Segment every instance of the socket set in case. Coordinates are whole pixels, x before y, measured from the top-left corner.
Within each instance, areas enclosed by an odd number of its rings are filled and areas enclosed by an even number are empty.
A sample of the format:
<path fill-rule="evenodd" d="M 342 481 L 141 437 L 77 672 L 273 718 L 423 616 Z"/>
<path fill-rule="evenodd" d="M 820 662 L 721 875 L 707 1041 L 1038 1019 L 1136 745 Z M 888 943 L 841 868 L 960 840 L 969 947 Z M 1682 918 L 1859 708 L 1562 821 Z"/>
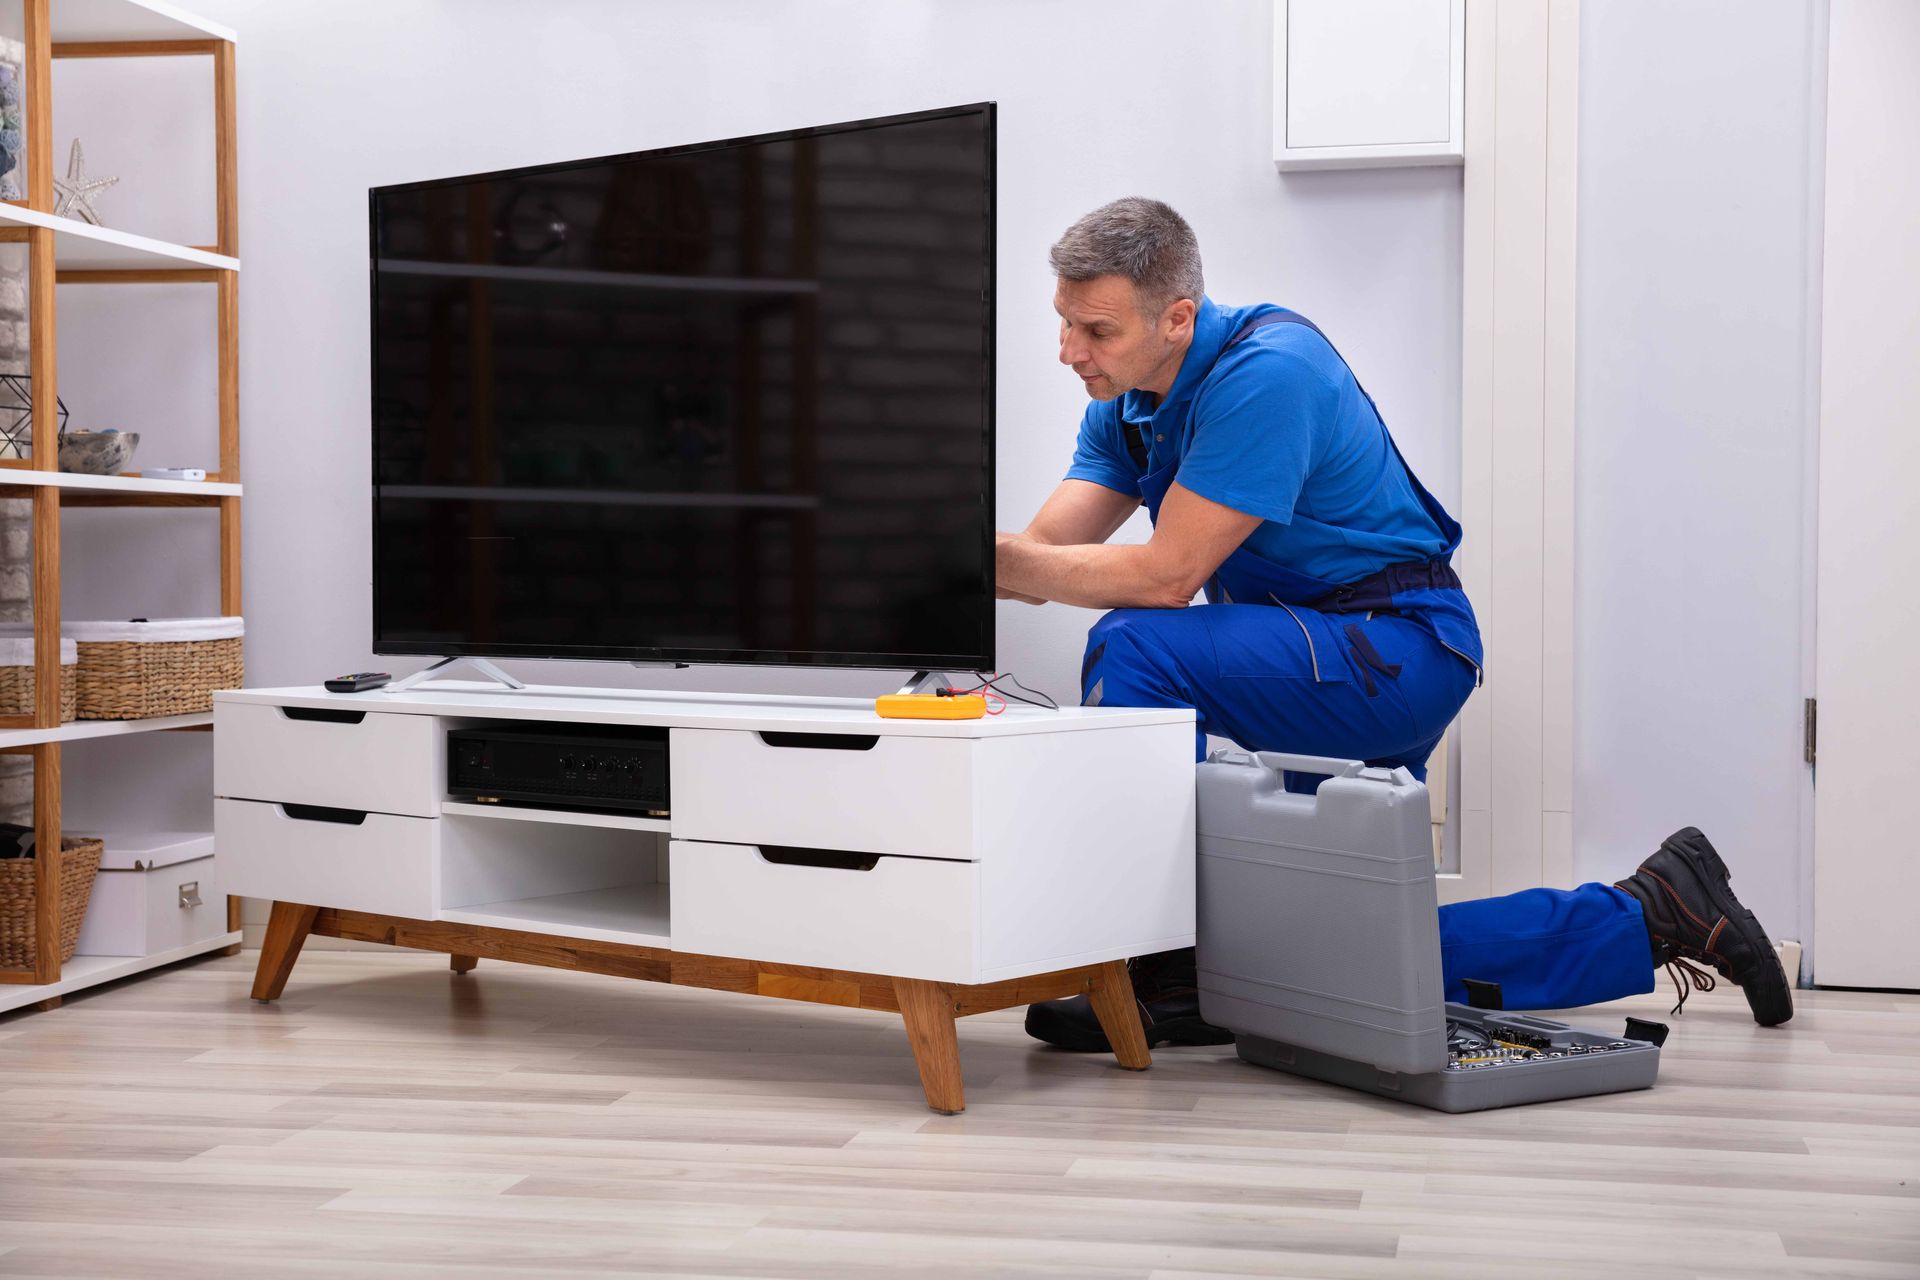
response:
<path fill-rule="evenodd" d="M 1200 1011 L 1207 1021 L 1235 1032 L 1238 1056 L 1248 1062 L 1454 1113 L 1650 1087 L 1657 1073 L 1663 1025 L 1630 1019 L 1625 1035 L 1609 1035 L 1532 1015 L 1444 1001 L 1428 793 L 1406 770 L 1369 767 L 1359 762 L 1264 753 L 1216 752 L 1197 768 Z M 1285 790 L 1286 770 L 1327 776 L 1312 796 Z"/>

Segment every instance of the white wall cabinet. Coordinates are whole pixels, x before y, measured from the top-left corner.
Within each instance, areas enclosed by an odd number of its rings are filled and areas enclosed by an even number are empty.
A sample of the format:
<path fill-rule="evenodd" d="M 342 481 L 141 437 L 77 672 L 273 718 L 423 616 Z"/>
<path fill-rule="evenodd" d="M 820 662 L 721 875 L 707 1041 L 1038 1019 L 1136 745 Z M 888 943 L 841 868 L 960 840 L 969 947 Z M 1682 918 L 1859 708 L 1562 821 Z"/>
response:
<path fill-rule="evenodd" d="M 1465 0 L 1277 0 L 1275 11 L 1273 128 L 1275 164 L 1280 170 L 1458 164 L 1464 159 L 1464 98 Z"/>

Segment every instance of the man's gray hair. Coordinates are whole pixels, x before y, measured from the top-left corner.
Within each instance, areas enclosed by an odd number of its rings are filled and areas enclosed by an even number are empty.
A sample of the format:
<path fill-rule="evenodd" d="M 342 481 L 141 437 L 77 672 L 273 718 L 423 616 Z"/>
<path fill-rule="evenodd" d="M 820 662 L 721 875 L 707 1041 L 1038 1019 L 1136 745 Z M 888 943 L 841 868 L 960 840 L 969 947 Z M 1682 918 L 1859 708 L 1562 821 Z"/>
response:
<path fill-rule="evenodd" d="M 1129 196 L 1103 206 L 1077 220 L 1050 249 L 1050 262 L 1058 278 L 1077 283 L 1108 275 L 1122 276 L 1134 284 L 1141 311 L 1154 320 L 1175 300 L 1186 297 L 1198 305 L 1205 291 L 1197 239 L 1188 223 L 1172 207 L 1158 200 Z"/>

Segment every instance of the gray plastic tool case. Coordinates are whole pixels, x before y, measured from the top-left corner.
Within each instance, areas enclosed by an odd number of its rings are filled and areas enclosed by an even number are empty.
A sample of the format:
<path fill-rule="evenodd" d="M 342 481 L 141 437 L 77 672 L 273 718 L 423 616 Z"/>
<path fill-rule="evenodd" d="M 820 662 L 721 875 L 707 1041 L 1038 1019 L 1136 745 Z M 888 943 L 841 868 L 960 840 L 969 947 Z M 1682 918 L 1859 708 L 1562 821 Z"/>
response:
<path fill-rule="evenodd" d="M 1250 1062 L 1454 1113 L 1649 1087 L 1657 1074 L 1659 1050 L 1653 1043 L 1581 1030 L 1547 1019 L 1444 1002 L 1428 792 L 1407 770 L 1367 767 L 1359 762 L 1266 753 L 1214 752 L 1198 769 L 1198 966 L 1201 1012 L 1208 1022 L 1234 1031 L 1239 1057 Z M 1312 796 L 1285 791 L 1282 770 L 1330 775 Z"/>

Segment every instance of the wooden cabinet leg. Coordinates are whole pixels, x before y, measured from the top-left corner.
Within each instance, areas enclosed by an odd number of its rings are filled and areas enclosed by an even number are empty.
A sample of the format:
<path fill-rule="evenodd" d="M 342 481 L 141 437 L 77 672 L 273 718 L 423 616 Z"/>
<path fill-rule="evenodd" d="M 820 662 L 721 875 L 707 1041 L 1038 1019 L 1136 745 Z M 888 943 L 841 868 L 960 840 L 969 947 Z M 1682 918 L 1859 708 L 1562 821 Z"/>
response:
<path fill-rule="evenodd" d="M 272 904 L 251 995 L 253 999 L 264 1002 L 278 998 L 282 993 L 317 915 L 317 907 L 277 901 Z"/>
<path fill-rule="evenodd" d="M 1128 1070 L 1146 1070 L 1150 1065 L 1150 1057 L 1144 1034 L 1139 1008 L 1134 996 L 1131 978 L 1124 961 L 1111 961 L 1101 966 L 1100 974 L 1089 994 L 1092 1007 L 1120 1065 Z"/>
<path fill-rule="evenodd" d="M 938 983 L 895 977 L 893 983 L 896 999 L 904 1020 L 929 1107 L 940 1114 L 957 1114 L 965 1110 L 964 1092 L 955 1021 L 955 1002 L 951 993 Z"/>
<path fill-rule="evenodd" d="M 227 898 L 227 929 L 230 933 L 242 929 L 242 898 L 230 894 Z M 240 954 L 243 948 L 242 943 L 236 942 L 223 949 L 221 955 L 232 956 Z"/>
<path fill-rule="evenodd" d="M 449 955 L 450 968 L 452 973 L 458 975 L 463 975 L 472 971 L 477 967 L 479 957 L 474 955 L 464 955 L 455 953 Z"/>
<path fill-rule="evenodd" d="M 53 996 L 37 1002 L 35 1007 L 38 1011 L 47 1012 L 60 1008 L 63 1002 L 63 996 Z"/>

